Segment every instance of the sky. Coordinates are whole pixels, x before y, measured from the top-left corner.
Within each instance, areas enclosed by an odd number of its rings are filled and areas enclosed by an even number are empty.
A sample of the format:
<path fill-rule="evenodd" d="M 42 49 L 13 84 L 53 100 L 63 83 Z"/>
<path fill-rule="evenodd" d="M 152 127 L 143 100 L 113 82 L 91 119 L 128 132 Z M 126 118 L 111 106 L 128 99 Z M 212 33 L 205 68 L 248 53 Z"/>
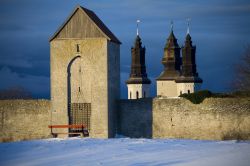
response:
<path fill-rule="evenodd" d="M 125 81 L 129 77 L 131 58 L 131 54 L 130 49 L 134 42 L 136 35 L 136 20 L 140 18 L 139 32 L 142 39 L 142 43 L 146 48 L 146 64 L 148 76 L 152 80 L 151 89 L 151 96 L 156 96 L 156 90 L 155 79 L 159 76 L 163 69 L 161 61 L 166 40 L 170 32 L 170 23 L 173 19 L 174 27 L 174 33 L 180 46 L 184 44 L 187 28 L 187 18 L 191 18 L 190 27 L 190 32 L 193 42 L 196 46 L 196 62 L 199 75 L 203 80 L 202 89 L 208 89 L 214 92 L 227 92 L 232 90 L 231 83 L 238 76 L 234 74 L 235 65 L 239 63 L 245 48 L 250 42 L 250 0 L 211 0 L 207 1 L 197 0 L 128 0 L 124 1 L 114 0 L 27 0 L 0 0 L 0 90 L 16 86 L 20 86 L 28 89 L 37 98 L 50 98 L 50 54 L 49 39 L 52 35 L 70 14 L 77 4 L 85 7 L 95 12 L 98 16 L 119 39 L 122 43 L 120 48 L 121 64 L 121 98 L 127 98 L 127 89 Z"/>

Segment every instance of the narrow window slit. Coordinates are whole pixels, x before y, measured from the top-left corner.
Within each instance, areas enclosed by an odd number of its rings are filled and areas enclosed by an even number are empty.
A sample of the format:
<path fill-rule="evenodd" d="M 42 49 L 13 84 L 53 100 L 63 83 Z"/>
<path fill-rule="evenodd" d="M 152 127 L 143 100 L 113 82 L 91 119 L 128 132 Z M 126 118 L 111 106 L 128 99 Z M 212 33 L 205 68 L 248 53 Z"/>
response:
<path fill-rule="evenodd" d="M 80 49 L 79 44 L 76 44 L 76 50 L 78 54 L 80 51 Z"/>

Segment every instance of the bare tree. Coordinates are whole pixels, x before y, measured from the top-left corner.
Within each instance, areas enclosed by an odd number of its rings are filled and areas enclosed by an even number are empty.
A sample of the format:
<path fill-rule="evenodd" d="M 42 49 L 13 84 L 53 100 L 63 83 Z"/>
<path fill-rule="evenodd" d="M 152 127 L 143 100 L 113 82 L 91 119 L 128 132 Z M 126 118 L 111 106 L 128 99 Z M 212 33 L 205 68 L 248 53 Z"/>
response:
<path fill-rule="evenodd" d="M 248 45 L 247 45 L 241 60 L 239 64 L 237 64 L 236 69 L 236 76 L 234 82 L 234 87 L 239 91 L 246 91 L 250 92 L 250 44 Z"/>
<path fill-rule="evenodd" d="M 14 87 L 11 87 L 7 89 L 1 90 L 0 91 L 0 100 L 9 99 L 32 99 L 32 97 L 31 92 L 30 92 L 26 89 L 22 87 L 18 86 Z"/>

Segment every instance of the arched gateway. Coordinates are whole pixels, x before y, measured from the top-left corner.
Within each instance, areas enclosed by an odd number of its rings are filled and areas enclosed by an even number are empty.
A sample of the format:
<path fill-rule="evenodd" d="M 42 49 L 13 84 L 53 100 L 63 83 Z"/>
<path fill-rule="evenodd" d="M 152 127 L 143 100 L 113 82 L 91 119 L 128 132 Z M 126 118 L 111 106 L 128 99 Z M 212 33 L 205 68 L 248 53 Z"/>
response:
<path fill-rule="evenodd" d="M 85 125 L 85 131 L 88 131 L 89 134 L 91 128 L 90 125 L 91 107 L 91 103 L 85 99 L 84 94 L 86 95 L 87 94 L 86 90 L 90 90 L 88 88 L 84 88 L 84 85 L 83 80 L 87 81 L 88 79 L 84 77 L 84 69 L 81 62 L 81 57 L 82 56 L 78 55 L 71 60 L 67 68 L 67 72 L 68 76 L 67 75 L 68 99 L 68 111 L 69 125 Z M 75 133 L 73 132 L 84 130 L 81 128 L 73 128 L 68 131 Z M 78 53 L 80 52 L 79 46 L 78 44 L 76 48 Z"/>

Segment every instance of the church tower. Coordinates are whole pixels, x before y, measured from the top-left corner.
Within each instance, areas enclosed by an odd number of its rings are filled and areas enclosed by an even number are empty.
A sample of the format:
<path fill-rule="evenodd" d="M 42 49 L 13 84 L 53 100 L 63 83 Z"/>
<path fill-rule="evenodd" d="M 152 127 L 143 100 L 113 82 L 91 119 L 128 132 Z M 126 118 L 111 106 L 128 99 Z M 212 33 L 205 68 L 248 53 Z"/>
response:
<path fill-rule="evenodd" d="M 180 64 L 180 48 L 177 42 L 177 40 L 173 32 L 173 23 L 171 23 L 171 31 L 164 49 L 164 55 L 162 59 L 162 63 L 164 66 L 164 70 L 158 78 L 157 80 L 171 80 L 180 75 Z"/>
<path fill-rule="evenodd" d="M 168 36 L 167 42 L 164 49 L 164 55 L 162 59 L 162 63 L 164 66 L 164 70 L 157 79 L 157 96 L 164 96 L 173 97 L 177 95 L 176 90 L 177 86 L 175 82 L 175 79 L 179 77 L 180 75 L 181 57 L 180 59 L 180 48 L 177 42 L 177 40 L 174 34 L 173 29 L 173 22 L 171 22 L 171 29 L 169 37 Z"/>
<path fill-rule="evenodd" d="M 198 74 L 196 70 L 195 56 L 196 50 L 196 46 L 193 46 L 192 43 L 191 36 L 189 30 L 189 23 L 188 25 L 187 33 L 186 37 L 185 44 L 182 48 L 182 75 L 185 77 L 198 76 Z"/>
<path fill-rule="evenodd" d="M 130 77 L 126 82 L 128 89 L 128 99 L 135 99 L 149 97 L 150 91 L 150 86 L 151 82 L 147 77 L 145 61 L 145 47 L 142 47 L 142 44 L 140 36 L 139 37 L 138 26 L 139 20 L 137 20 L 137 35 L 135 40 L 134 47 L 131 48 L 132 61 L 131 62 L 131 68 Z"/>
<path fill-rule="evenodd" d="M 185 44 L 182 48 L 182 68 L 181 77 L 180 77 L 176 80 L 177 86 L 177 90 L 179 94 L 188 93 L 192 93 L 200 89 L 201 85 L 203 81 L 202 80 L 198 75 L 196 68 L 196 46 L 193 46 L 190 33 L 189 30 L 189 23 L 188 21 L 187 36 L 186 34 Z"/>
<path fill-rule="evenodd" d="M 173 30 L 173 23 L 171 26 L 171 31 L 167 41 L 167 43 L 164 49 L 164 56 L 162 59 L 162 63 L 164 66 L 164 70 L 157 79 L 157 96 L 173 97 L 177 97 L 184 93 L 192 93 L 200 89 L 201 84 L 202 80 L 198 75 L 196 68 L 195 55 L 196 51 L 196 47 L 192 45 L 191 36 L 189 32 L 189 21 L 188 26 L 185 44 L 182 48 L 182 59 L 180 56 L 180 48 L 174 35 Z"/>

